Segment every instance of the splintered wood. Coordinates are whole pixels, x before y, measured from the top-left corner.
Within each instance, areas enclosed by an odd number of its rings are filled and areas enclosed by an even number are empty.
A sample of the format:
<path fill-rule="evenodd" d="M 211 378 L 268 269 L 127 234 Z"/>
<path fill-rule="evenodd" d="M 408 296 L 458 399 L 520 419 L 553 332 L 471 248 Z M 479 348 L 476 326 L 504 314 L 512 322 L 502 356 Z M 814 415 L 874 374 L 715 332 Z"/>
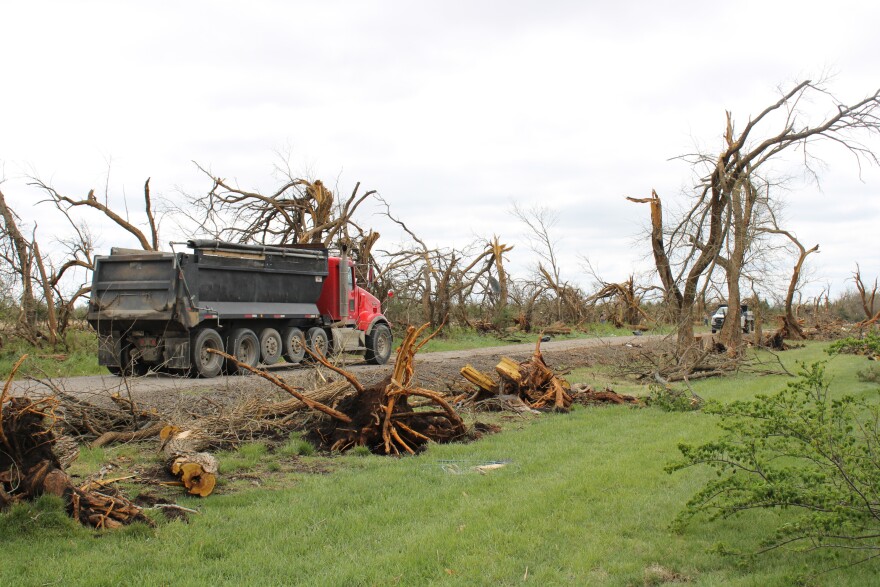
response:
<path fill-rule="evenodd" d="M 428 324 L 419 328 L 409 327 L 397 353 L 393 372 L 378 384 L 366 388 L 352 375 L 330 364 L 322 357 L 315 356 L 325 366 L 345 376 L 356 390 L 355 394 L 345 397 L 335 408 L 345 416 L 340 418 L 324 410 L 329 416 L 313 430 L 312 436 L 325 447 L 335 451 L 345 451 L 357 446 L 365 446 L 373 453 L 394 455 L 418 453 L 430 442 L 444 443 L 467 437 L 468 431 L 458 412 L 437 392 L 414 385 L 414 356 L 434 335 L 418 341 Z M 408 403 L 414 397 L 425 401 L 429 409 L 416 409 Z"/>
<path fill-rule="evenodd" d="M 582 387 L 573 391 L 568 381 L 556 375 L 548 366 L 540 350 L 540 339 L 532 357 L 527 361 L 519 363 L 507 357 L 502 357 L 495 370 L 499 378 L 497 382 L 488 374 L 480 372 L 471 365 L 467 365 L 460 370 L 463 377 L 479 388 L 471 396 L 461 399 L 469 405 L 498 409 L 511 409 L 515 411 L 536 410 L 550 410 L 560 412 L 567 412 L 573 403 L 639 403 L 636 397 L 617 394 L 611 390 L 596 392 L 588 387 Z"/>

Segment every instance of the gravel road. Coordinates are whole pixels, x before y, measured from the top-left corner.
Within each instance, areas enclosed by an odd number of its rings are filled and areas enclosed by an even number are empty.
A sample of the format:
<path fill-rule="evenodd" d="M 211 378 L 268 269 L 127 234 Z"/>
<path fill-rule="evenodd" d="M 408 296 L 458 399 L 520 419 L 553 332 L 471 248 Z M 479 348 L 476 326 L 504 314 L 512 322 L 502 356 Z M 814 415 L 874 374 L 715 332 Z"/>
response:
<path fill-rule="evenodd" d="M 184 404 L 188 401 L 196 403 L 208 396 L 209 401 L 225 403 L 246 393 L 262 390 L 272 393 L 279 393 L 273 385 L 256 376 L 226 376 L 209 379 L 196 379 L 153 373 L 143 377 L 125 379 L 108 374 L 103 375 L 63 378 L 46 381 L 27 380 L 13 382 L 13 395 L 42 395 L 52 392 L 52 387 L 79 396 L 88 396 L 91 400 L 119 392 L 148 405 L 163 406 Z M 444 392 L 467 384 L 457 371 L 468 363 L 481 370 L 491 371 L 502 355 L 517 360 L 526 360 L 534 351 L 534 343 L 418 354 L 416 358 L 415 370 L 419 385 Z M 542 343 L 541 349 L 547 363 L 553 368 L 571 368 L 591 364 L 604 354 L 617 354 L 626 349 L 635 349 L 655 343 L 663 339 L 663 335 L 647 335 L 560 340 Z M 292 386 L 311 388 L 320 384 L 319 375 L 313 367 L 283 364 L 269 368 L 271 372 L 281 377 Z M 350 357 L 351 363 L 344 367 L 366 385 L 376 382 L 389 373 L 389 365 L 379 366 L 365 365 L 359 357 Z"/>

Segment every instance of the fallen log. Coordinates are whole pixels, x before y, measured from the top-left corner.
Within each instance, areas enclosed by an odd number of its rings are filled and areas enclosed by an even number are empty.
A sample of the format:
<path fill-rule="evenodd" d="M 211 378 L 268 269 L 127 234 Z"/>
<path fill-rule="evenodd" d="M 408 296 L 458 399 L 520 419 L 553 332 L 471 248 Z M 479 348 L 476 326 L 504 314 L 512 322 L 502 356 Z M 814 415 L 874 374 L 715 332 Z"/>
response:
<path fill-rule="evenodd" d="M 609 388 L 602 391 L 594 390 L 589 384 L 572 389 L 573 401 L 582 405 L 611 404 L 627 404 L 640 405 L 641 401 L 638 397 L 626 394 L 620 394 Z"/>

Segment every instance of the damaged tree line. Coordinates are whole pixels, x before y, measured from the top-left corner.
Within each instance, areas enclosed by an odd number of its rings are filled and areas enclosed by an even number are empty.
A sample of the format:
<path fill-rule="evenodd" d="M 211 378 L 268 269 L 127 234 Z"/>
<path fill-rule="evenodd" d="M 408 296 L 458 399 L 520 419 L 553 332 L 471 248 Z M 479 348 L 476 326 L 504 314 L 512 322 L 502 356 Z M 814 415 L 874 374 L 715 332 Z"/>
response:
<path fill-rule="evenodd" d="M 220 350 L 212 351 L 263 378 L 290 395 L 289 399 L 271 402 L 254 396 L 211 414 L 180 420 L 143 408 L 116 393 L 110 397 L 110 405 L 101 406 L 55 388 L 52 395 L 36 400 L 8 395 L 12 377 L 6 381 L 0 404 L 0 508 L 47 493 L 63 498 L 71 516 L 85 524 L 107 529 L 138 521 L 153 524 L 140 507 L 109 487 L 110 482 L 99 479 L 76 485 L 65 470 L 77 457 L 79 443 L 85 441 L 93 448 L 119 442 L 145 441 L 154 443 L 168 479 L 175 479 L 189 494 L 206 497 L 215 490 L 219 468 L 216 451 L 260 438 L 283 438 L 293 429 L 303 430 L 311 441 L 327 452 L 344 452 L 360 446 L 381 455 L 416 455 L 430 444 L 470 441 L 499 428 L 477 422 L 467 426 L 459 410 L 568 411 L 573 403 L 640 403 L 636 398 L 608 390 L 597 392 L 588 387 L 574 388 L 547 365 L 538 343 L 531 358 L 519 363 L 505 357 L 498 366 L 499 383 L 492 382 L 468 365 L 461 372 L 477 389 L 453 397 L 416 384 L 415 356 L 438 331 L 425 337 L 428 323 L 419 328 L 409 327 L 398 349 L 395 364 L 386 376 L 373 385 L 364 385 L 353 374 L 314 353 L 315 368 L 324 368 L 341 376 L 307 392 L 291 386 L 276 374 L 247 365 Z"/>
<path fill-rule="evenodd" d="M 694 329 L 720 300 L 731 310 L 718 339 L 733 355 L 743 347 L 743 334 L 738 326 L 743 301 L 758 309 L 775 304 L 781 323 L 774 334 L 757 343 L 804 338 L 803 317 L 819 322 L 820 303 L 804 303 L 799 294 L 805 265 L 820 246 L 804 246 L 780 218 L 783 187 L 776 181 L 788 152 L 803 152 L 804 173 L 813 175 L 821 162 L 813 152 L 822 142 L 847 151 L 861 163 L 878 163 L 869 141 L 877 136 L 877 92 L 850 104 L 837 100 L 821 82 L 806 81 L 793 86 L 738 130 L 733 114 L 727 112 L 720 150 L 682 155 L 694 172 L 695 188 L 682 213 L 665 217 L 659 194 L 629 200 L 650 205 L 650 245 L 659 286 L 652 275 L 629 275 L 610 282 L 598 274 L 584 255 L 577 272 L 593 276 L 594 290 L 587 291 L 564 276 L 574 271 L 561 265 L 555 231 L 557 217 L 547 209 L 515 206 L 511 213 L 519 220 L 537 262 L 531 275 L 517 277 L 508 273 L 508 257 L 514 246 L 492 234 L 461 248 L 435 247 L 396 214 L 376 190 L 362 190 L 359 183 L 343 198 L 319 180 L 298 177 L 285 167 L 283 180 L 270 192 L 249 191 L 196 163 L 196 171 L 207 179 L 209 187 L 176 206 L 154 196 L 147 178 L 139 211 L 105 188 L 103 195 L 89 189 L 84 197 L 70 196 L 34 175 L 28 185 L 46 197 L 38 204 L 63 216 L 71 230 L 57 242 L 42 247 L 38 225 L 21 220 L 10 200 L 0 191 L 0 263 L 14 315 L 6 316 L 12 334 L 36 344 L 61 345 L 89 288 L 95 252 L 89 221 L 97 214 L 120 228 L 139 249 L 154 251 L 162 249 L 159 227 L 169 214 L 193 236 L 260 245 L 314 244 L 351 250 L 359 283 L 369 285 L 393 323 L 438 325 L 447 319 L 454 325 L 516 337 L 519 332 L 543 331 L 558 323 L 573 329 L 604 321 L 634 331 L 669 323 L 676 329 L 675 356 L 692 358 L 700 352 L 694 345 Z M 363 226 L 356 216 L 370 205 L 407 236 L 407 242 L 394 248 L 381 248 L 379 233 Z M 869 322 L 879 316 L 870 288 L 856 268 L 853 282 Z M 767 275 L 781 275 L 788 263 L 787 287 L 772 288 Z"/>

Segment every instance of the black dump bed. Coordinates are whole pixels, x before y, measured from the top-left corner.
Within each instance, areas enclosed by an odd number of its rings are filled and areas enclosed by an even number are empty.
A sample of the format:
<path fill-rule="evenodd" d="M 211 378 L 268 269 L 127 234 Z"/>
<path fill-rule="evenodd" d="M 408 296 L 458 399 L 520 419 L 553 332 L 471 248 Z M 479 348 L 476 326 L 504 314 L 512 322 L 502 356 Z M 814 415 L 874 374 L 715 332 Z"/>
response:
<path fill-rule="evenodd" d="M 107 256 L 96 256 L 88 319 L 97 329 L 101 321 L 134 320 L 172 320 L 177 294 L 175 254 L 122 250 Z"/>
<path fill-rule="evenodd" d="M 196 240 L 187 242 L 193 253 L 163 253 L 113 249 L 110 256 L 96 257 L 88 320 L 98 331 L 106 331 L 111 322 L 148 323 L 176 322 L 190 328 L 205 318 L 248 318 L 257 316 L 294 318 L 318 314 L 316 303 L 328 271 L 328 252 L 326 248 L 305 246 L 277 247 L 225 243 L 220 241 Z"/>
<path fill-rule="evenodd" d="M 188 241 L 194 253 L 182 262 L 189 291 L 197 308 L 226 317 L 242 317 L 250 315 L 284 315 L 288 317 L 318 314 L 316 303 L 321 293 L 324 279 L 328 273 L 328 250 L 322 247 L 277 247 L 233 244 L 216 241 Z"/>

